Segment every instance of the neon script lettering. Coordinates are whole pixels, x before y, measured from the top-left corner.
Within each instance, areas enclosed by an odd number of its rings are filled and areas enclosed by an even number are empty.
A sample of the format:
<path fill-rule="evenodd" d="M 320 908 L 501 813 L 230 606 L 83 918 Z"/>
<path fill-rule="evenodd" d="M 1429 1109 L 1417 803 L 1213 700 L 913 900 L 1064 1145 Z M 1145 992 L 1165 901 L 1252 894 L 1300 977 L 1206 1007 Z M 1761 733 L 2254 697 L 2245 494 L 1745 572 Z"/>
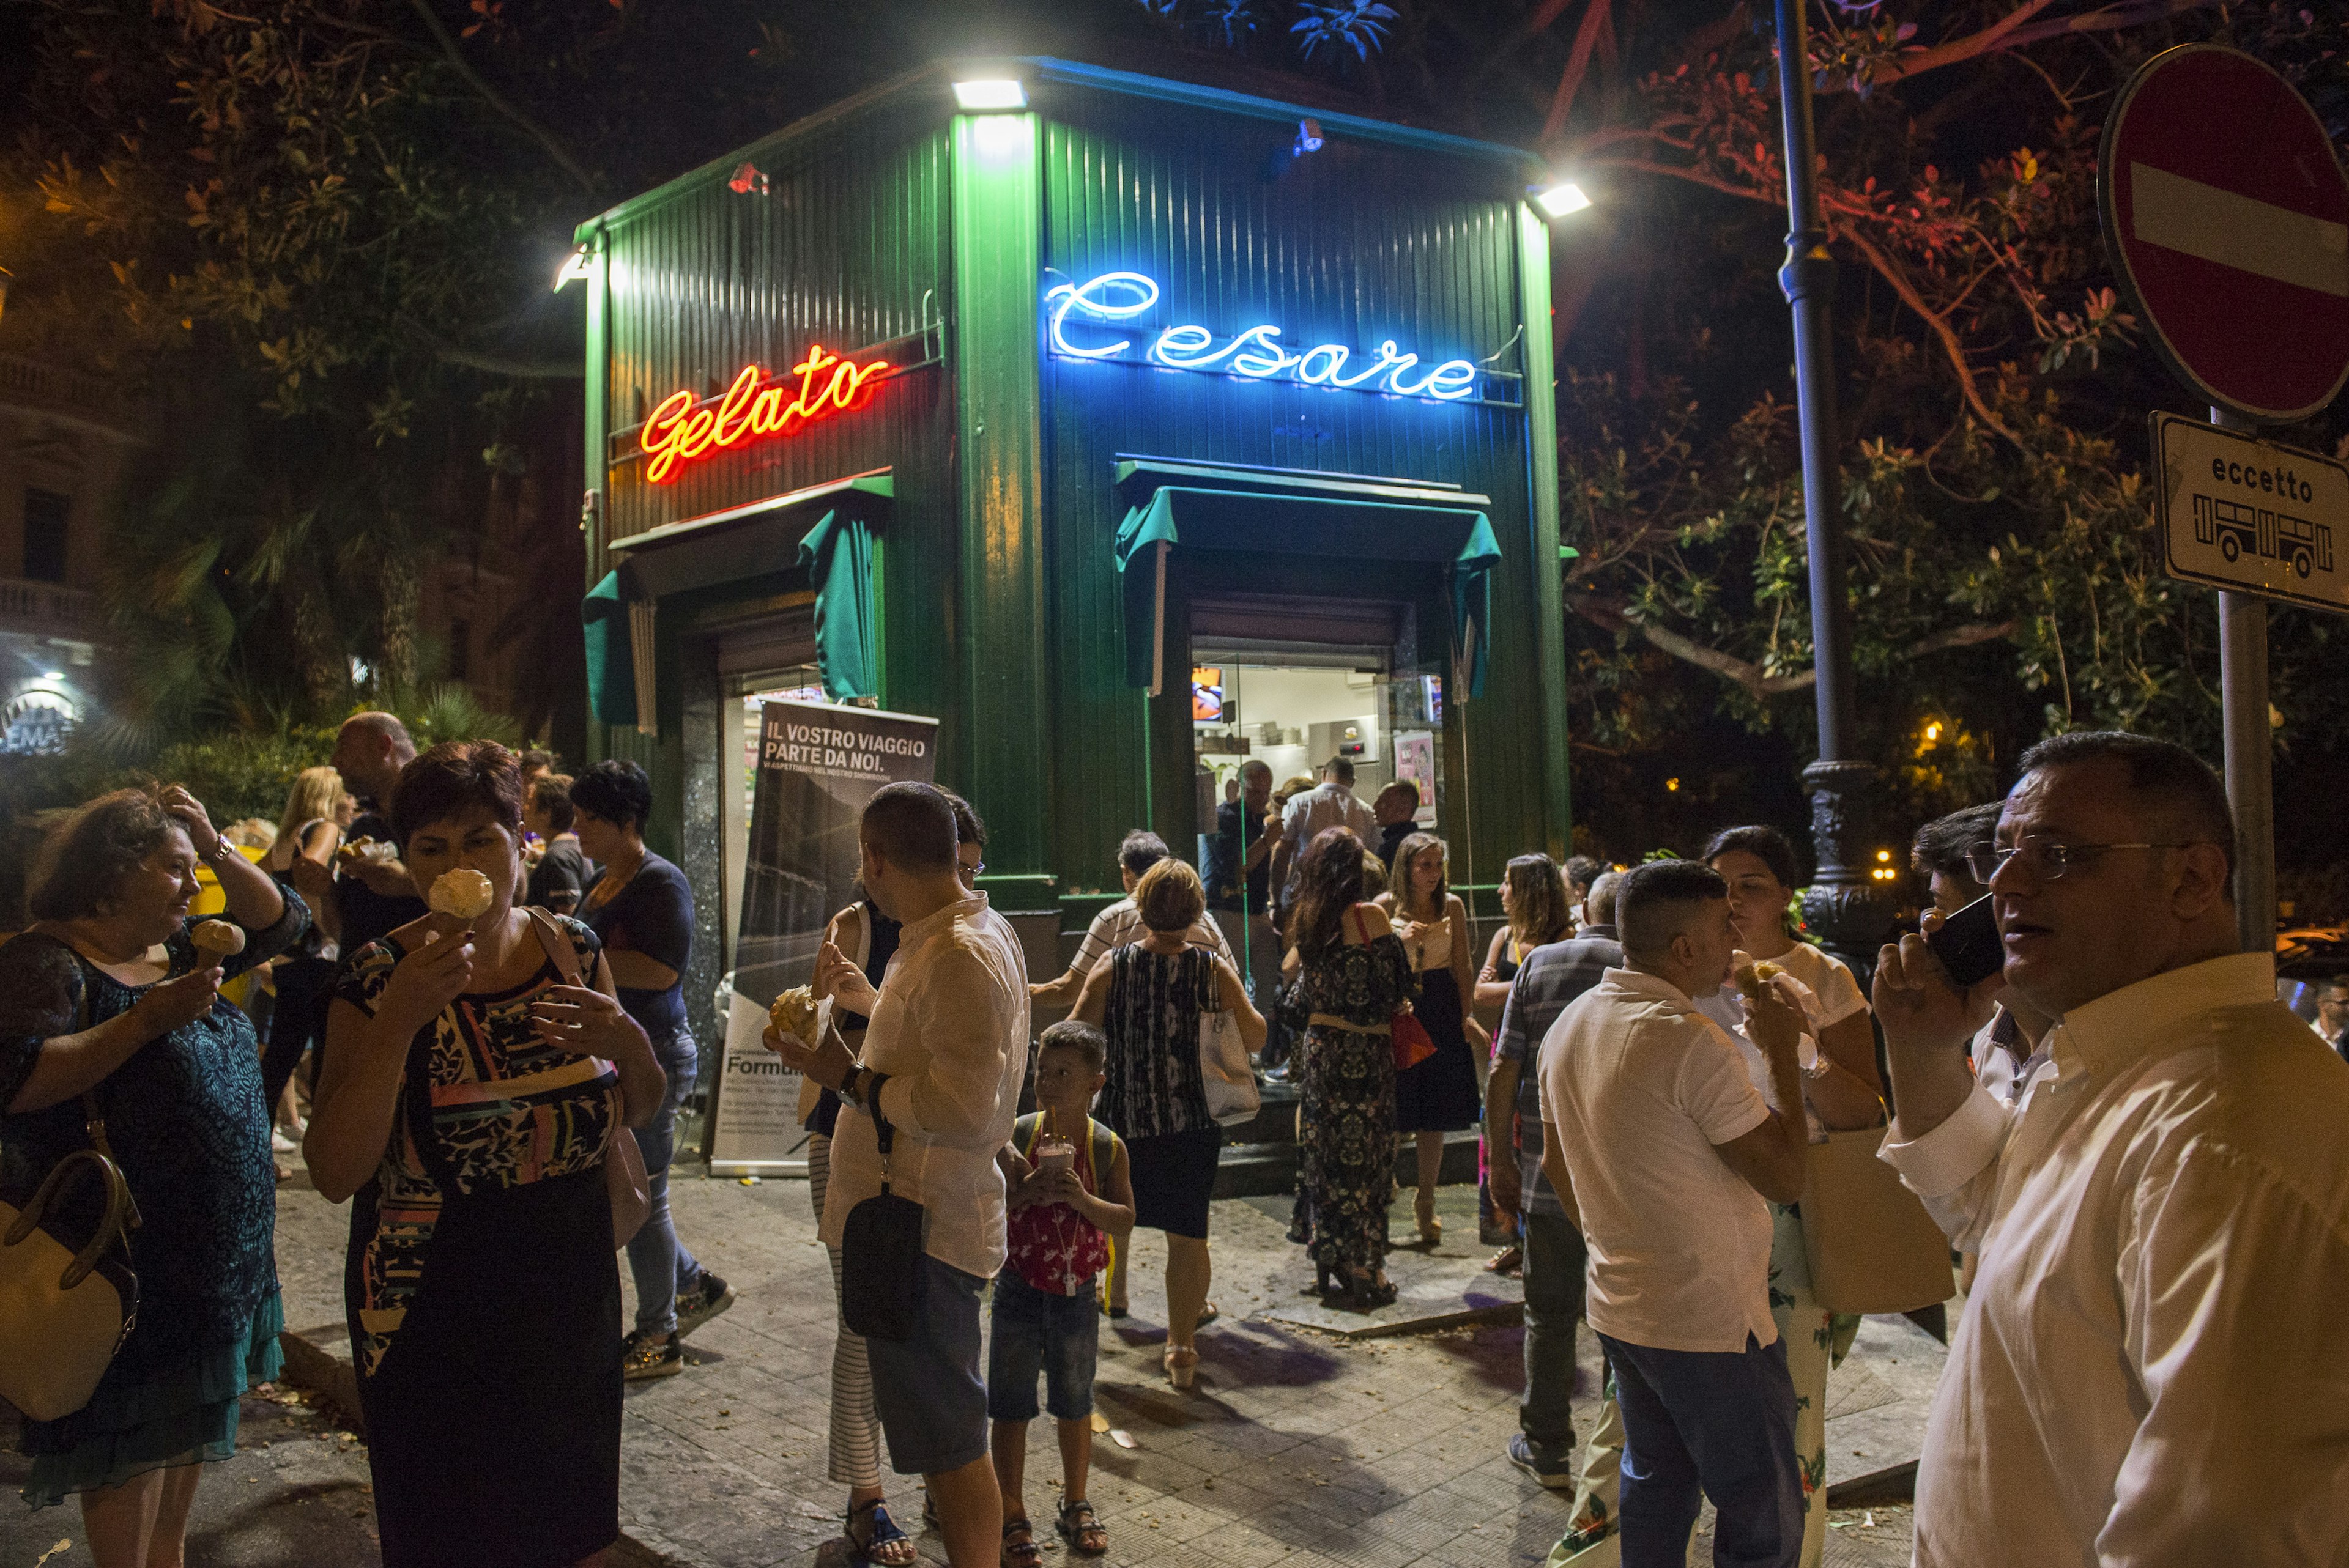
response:
<path fill-rule="evenodd" d="M 641 429 L 639 445 L 648 459 L 644 472 L 649 483 L 666 483 L 677 477 L 678 465 L 761 438 L 792 434 L 802 424 L 853 407 L 870 382 L 891 367 L 885 360 L 859 365 L 812 345 L 806 358 L 792 367 L 798 385 L 767 378 L 758 365 L 745 366 L 727 390 L 714 404 L 704 404 L 688 388 L 672 393 L 655 408 Z"/>
<path fill-rule="evenodd" d="M 1351 368 L 1357 354 L 1346 346 L 1324 343 L 1294 353 L 1281 344 L 1281 328 L 1269 323 L 1250 326 L 1221 342 L 1206 326 L 1185 324 L 1167 326 L 1153 335 L 1139 359 L 1167 368 L 1225 375 L 1257 380 L 1288 378 L 1302 384 L 1451 401 L 1473 397 L 1479 379 L 1475 365 L 1465 359 L 1445 360 L 1422 371 L 1420 357 L 1388 339 L 1358 368 Z M 1051 353 L 1062 357 L 1104 361 L 1123 358 L 1137 346 L 1133 336 L 1107 342 L 1073 342 L 1069 331 L 1121 327 L 1150 313 L 1162 296 L 1158 284 L 1143 273 L 1122 271 L 1103 273 L 1081 283 L 1055 284 L 1046 294 L 1048 336 Z"/>

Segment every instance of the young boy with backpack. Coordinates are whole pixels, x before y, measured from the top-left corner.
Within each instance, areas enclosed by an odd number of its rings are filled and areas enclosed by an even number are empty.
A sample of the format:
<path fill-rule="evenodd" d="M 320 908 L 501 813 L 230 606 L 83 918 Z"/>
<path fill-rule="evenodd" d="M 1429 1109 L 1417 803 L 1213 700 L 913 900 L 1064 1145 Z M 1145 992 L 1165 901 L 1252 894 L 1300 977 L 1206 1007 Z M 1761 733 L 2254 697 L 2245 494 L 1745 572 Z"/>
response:
<path fill-rule="evenodd" d="M 1037 1112 L 1018 1119 L 1011 1143 L 998 1154 L 1008 1189 L 1008 1262 L 995 1280 L 987 1383 L 992 1459 L 1003 1497 L 1002 1568 L 1040 1568 L 1042 1560 L 1022 1496 L 1028 1425 L 1038 1416 L 1037 1382 L 1040 1371 L 1046 1385 L 1045 1408 L 1055 1418 L 1065 1480 L 1055 1528 L 1074 1555 L 1097 1559 L 1107 1551 L 1107 1537 L 1087 1498 L 1098 1332 L 1095 1282 L 1133 1228 L 1134 1211 L 1126 1149 L 1115 1133 L 1092 1121 L 1088 1111 L 1104 1079 L 1106 1037 L 1092 1025 L 1071 1020 L 1051 1025 L 1040 1037 L 1036 1081 Z"/>

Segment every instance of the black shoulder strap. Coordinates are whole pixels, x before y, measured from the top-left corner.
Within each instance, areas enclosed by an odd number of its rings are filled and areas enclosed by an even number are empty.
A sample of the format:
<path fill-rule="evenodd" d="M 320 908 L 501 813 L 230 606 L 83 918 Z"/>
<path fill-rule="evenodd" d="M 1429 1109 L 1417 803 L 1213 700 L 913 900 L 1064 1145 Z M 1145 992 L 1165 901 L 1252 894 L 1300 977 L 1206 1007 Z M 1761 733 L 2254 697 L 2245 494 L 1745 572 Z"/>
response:
<path fill-rule="evenodd" d="M 893 1149 L 895 1128 L 886 1117 L 882 1105 L 882 1090 L 889 1079 L 889 1075 L 874 1072 L 864 1098 L 864 1106 L 875 1125 L 878 1151 L 883 1161 L 883 1191 L 887 1192 L 890 1188 L 888 1160 Z"/>

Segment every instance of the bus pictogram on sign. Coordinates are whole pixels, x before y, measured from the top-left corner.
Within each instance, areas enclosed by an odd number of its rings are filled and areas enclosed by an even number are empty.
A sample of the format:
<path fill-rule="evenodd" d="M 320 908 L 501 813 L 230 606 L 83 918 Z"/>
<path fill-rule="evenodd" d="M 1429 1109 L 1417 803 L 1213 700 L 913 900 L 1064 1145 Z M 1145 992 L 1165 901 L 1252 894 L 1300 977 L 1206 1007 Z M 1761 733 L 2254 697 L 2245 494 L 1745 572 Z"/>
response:
<path fill-rule="evenodd" d="M 2286 562 L 2304 580 L 2318 569 L 2329 573 L 2334 569 L 2332 530 L 2326 524 L 2198 492 L 2191 497 L 2195 538 L 2199 544 L 2216 544 L 2227 563 L 2235 563 L 2246 553 Z"/>

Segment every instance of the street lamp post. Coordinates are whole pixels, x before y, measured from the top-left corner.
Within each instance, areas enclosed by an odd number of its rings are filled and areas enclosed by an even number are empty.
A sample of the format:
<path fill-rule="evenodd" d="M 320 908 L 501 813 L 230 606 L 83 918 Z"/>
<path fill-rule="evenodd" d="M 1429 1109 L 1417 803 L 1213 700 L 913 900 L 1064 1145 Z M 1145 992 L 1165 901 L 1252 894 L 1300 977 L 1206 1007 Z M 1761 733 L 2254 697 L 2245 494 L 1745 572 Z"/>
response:
<path fill-rule="evenodd" d="M 1811 88 L 1804 0 L 1775 0 L 1789 219 L 1788 253 L 1778 277 L 1793 314 L 1797 407 L 1806 511 L 1819 757 L 1803 773 L 1811 795 L 1816 876 L 1804 894 L 1804 922 L 1829 948 L 1868 975 L 1878 945 L 1890 928 L 1890 906 L 1883 884 L 1871 877 L 1867 841 L 1875 769 L 1856 755 L 1850 617 L 1839 510 L 1839 480 L 1831 331 L 1835 273 L 1817 196 Z"/>

